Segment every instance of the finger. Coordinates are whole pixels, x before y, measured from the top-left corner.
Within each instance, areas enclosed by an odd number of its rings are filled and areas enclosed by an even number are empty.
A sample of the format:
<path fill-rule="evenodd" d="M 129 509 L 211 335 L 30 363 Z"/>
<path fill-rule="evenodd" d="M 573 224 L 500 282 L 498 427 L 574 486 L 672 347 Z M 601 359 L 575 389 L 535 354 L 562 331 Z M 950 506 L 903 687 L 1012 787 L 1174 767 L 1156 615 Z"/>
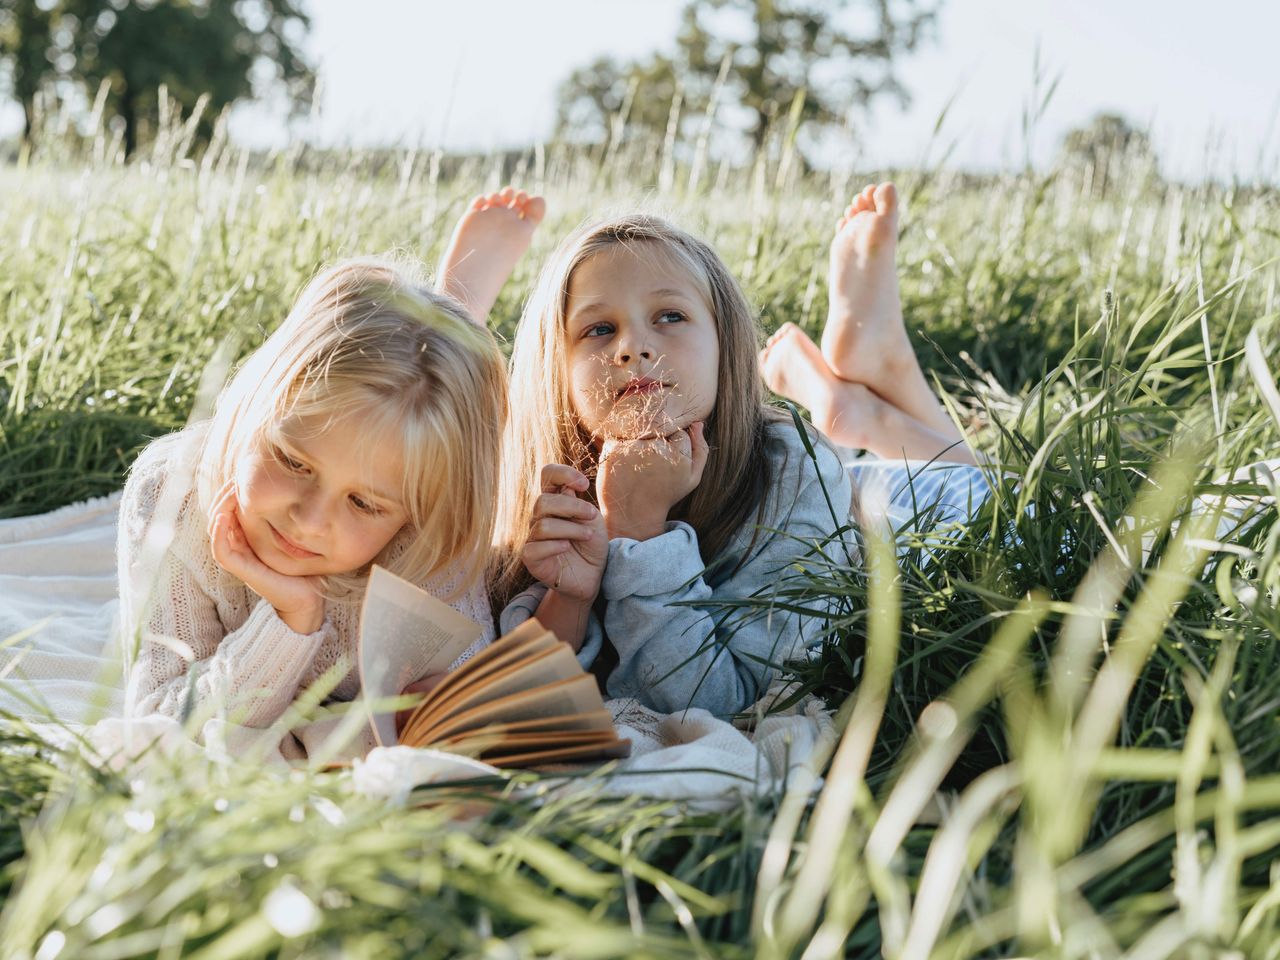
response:
<path fill-rule="evenodd" d="M 546 517 L 553 517 L 571 520 L 592 521 L 598 514 L 598 509 L 588 501 L 571 494 L 545 493 L 538 497 L 534 504 L 533 519 L 537 520 Z"/>
<path fill-rule="evenodd" d="M 531 541 L 521 550 L 521 557 L 526 566 L 534 566 L 544 561 L 568 552 L 572 548 L 568 541 L 545 540 L 547 541 Z"/>
<path fill-rule="evenodd" d="M 591 527 L 574 521 L 554 518 L 543 518 L 532 525 L 529 541 L 559 540 L 584 541 L 593 539 L 594 533 Z"/>
<path fill-rule="evenodd" d="M 587 477 L 579 471 L 569 466 L 561 464 L 547 464 L 542 468 L 540 476 L 542 493 L 559 493 L 561 488 L 567 488 L 584 492 L 588 487 Z"/>
<path fill-rule="evenodd" d="M 213 524 L 216 519 L 227 511 L 231 502 L 235 497 L 235 486 L 234 481 L 228 481 L 219 490 L 209 508 L 209 530 L 211 534 Z"/>
<path fill-rule="evenodd" d="M 685 460 L 692 460 L 692 441 L 688 430 L 679 430 L 665 438 L 669 450 Z"/>

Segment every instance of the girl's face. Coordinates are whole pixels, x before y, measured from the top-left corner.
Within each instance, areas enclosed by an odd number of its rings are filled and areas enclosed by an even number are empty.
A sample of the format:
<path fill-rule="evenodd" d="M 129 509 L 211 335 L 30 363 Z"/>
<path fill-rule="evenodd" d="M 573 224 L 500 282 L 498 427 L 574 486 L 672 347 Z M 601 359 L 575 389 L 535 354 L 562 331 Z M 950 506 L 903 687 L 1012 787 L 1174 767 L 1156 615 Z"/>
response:
<path fill-rule="evenodd" d="M 718 379 L 719 347 L 715 320 L 698 284 L 683 266 L 655 245 L 645 243 L 633 249 L 617 243 L 580 264 L 569 282 L 565 337 L 572 403 L 577 416 L 598 446 L 604 439 L 666 436 L 697 421 L 706 421 L 715 405 Z"/>
<path fill-rule="evenodd" d="M 372 561 L 408 521 L 402 498 L 403 459 L 398 438 L 366 427 L 351 417 L 318 425 L 301 420 L 286 420 L 278 432 L 279 440 L 241 458 L 235 473 L 241 522 L 250 546 L 261 561 L 277 572 L 289 576 L 318 576 L 351 573 Z"/>

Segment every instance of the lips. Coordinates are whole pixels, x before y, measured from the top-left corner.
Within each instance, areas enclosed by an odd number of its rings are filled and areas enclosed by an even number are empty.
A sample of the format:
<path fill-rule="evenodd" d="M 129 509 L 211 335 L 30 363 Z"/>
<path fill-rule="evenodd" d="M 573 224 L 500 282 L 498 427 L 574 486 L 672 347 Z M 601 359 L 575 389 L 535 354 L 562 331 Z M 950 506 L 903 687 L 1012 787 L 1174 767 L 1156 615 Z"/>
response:
<path fill-rule="evenodd" d="M 656 392 L 669 386 L 663 382 L 646 377 L 640 377 L 629 381 L 617 392 L 617 398 L 622 399 L 628 396 L 645 396 Z"/>
<path fill-rule="evenodd" d="M 317 557 L 321 554 L 308 550 L 285 536 L 272 525 L 268 523 L 276 545 L 280 550 L 288 555 L 297 559 L 307 559 Z"/>

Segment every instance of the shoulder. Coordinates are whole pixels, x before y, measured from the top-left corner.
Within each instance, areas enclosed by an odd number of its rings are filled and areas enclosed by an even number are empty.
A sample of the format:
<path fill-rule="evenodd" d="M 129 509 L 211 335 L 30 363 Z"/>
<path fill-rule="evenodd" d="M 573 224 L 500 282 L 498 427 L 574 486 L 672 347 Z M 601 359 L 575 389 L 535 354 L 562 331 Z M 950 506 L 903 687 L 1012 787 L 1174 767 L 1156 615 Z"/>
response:
<path fill-rule="evenodd" d="M 136 458 L 130 470 L 121 501 L 120 537 L 132 540 L 140 539 L 155 517 L 164 515 L 173 516 L 175 527 L 182 527 L 193 521 L 199 522 L 195 482 L 205 432 L 203 424 L 184 429 L 154 440 Z"/>
<path fill-rule="evenodd" d="M 765 429 L 765 453 L 771 465 L 771 487 L 781 506 L 795 503 L 798 498 L 817 498 L 825 502 L 824 489 L 833 504 L 842 502 L 847 506 L 851 496 L 851 486 L 847 471 L 829 441 L 808 423 L 804 423 L 804 435 L 790 416 L 769 422 Z"/>

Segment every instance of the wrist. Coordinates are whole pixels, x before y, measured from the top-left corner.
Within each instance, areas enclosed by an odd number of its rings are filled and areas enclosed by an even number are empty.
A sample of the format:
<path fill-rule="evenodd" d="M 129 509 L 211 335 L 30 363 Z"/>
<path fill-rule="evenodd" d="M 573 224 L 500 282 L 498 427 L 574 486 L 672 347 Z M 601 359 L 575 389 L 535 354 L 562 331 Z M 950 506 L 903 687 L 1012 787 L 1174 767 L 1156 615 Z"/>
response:
<path fill-rule="evenodd" d="M 666 532 L 667 511 L 630 514 L 617 510 L 610 510 L 606 508 L 602 512 L 610 539 L 625 538 L 641 541 L 651 539 Z"/>
<path fill-rule="evenodd" d="M 323 602 L 312 607 L 299 610 L 284 610 L 276 607 L 277 615 L 290 629 L 299 634 L 308 635 L 316 632 L 323 625 L 325 612 Z"/>
<path fill-rule="evenodd" d="M 576 653 L 580 650 L 585 636 L 586 628 L 594 598 L 589 600 L 566 597 L 556 590 L 549 589 L 534 614 L 543 627 L 550 630 Z"/>

